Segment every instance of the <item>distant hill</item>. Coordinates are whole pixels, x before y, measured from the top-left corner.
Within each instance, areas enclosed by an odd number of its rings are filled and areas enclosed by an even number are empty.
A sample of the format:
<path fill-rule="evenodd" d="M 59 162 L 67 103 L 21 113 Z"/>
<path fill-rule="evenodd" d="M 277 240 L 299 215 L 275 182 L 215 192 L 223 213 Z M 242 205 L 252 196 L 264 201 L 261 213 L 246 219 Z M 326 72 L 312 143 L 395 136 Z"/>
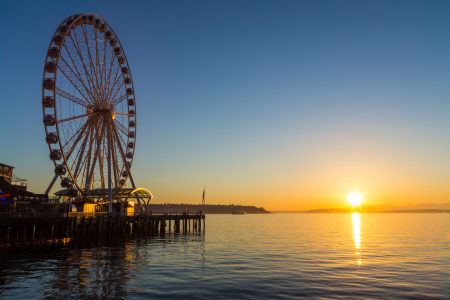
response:
<path fill-rule="evenodd" d="M 355 210 L 338 208 L 322 209 L 311 210 L 303 211 L 273 211 L 273 213 L 351 213 L 355 211 L 365 213 L 441 213 L 446 212 L 450 213 L 450 203 L 439 204 L 427 203 L 419 203 L 421 204 L 401 206 L 383 205 L 377 206 L 365 205 L 355 208 Z"/>
<path fill-rule="evenodd" d="M 169 204 L 168 206 L 169 212 L 174 212 L 183 213 L 186 209 L 186 205 L 189 212 L 195 212 L 202 211 L 208 214 L 230 214 L 236 210 L 242 210 L 249 214 L 270 214 L 270 212 L 261 207 L 250 206 L 232 205 L 212 205 L 208 204 L 204 209 L 204 205 L 198 204 Z M 149 204 L 149 210 L 153 212 L 164 212 L 164 204 Z"/>
<path fill-rule="evenodd" d="M 332 209 L 323 209 L 311 210 L 304 212 L 307 213 L 349 213 L 353 211 L 346 209 L 334 208 L 330 208 Z"/>
<path fill-rule="evenodd" d="M 382 205 L 380 206 L 381 210 L 385 211 L 388 210 L 426 210 L 430 209 L 435 210 L 450 210 L 450 203 L 437 204 L 433 203 L 418 203 L 420 204 L 400 206 L 386 205 Z"/>

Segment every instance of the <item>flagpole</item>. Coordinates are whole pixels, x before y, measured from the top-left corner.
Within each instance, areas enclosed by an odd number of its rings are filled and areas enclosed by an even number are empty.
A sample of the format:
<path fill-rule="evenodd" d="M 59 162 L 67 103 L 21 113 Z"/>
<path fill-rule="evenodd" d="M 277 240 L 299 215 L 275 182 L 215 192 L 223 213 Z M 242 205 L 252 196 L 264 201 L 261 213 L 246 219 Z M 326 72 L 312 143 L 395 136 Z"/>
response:
<path fill-rule="evenodd" d="M 203 197 L 203 201 L 202 201 L 204 205 L 204 209 L 203 213 L 205 214 L 206 210 L 205 212 L 206 208 L 205 195 L 205 188 L 204 186 Z"/>

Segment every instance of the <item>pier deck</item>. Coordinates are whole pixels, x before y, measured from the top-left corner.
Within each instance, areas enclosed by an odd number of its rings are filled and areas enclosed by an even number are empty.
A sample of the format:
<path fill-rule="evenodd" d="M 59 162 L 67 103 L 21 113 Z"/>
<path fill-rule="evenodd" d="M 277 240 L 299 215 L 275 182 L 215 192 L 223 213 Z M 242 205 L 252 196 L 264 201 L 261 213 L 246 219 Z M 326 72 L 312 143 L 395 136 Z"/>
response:
<path fill-rule="evenodd" d="M 65 243 L 71 240 L 75 241 L 94 242 L 101 240 L 110 240 L 122 236 L 142 237 L 184 232 L 198 232 L 205 228 L 205 214 L 163 214 L 134 213 L 125 215 L 118 213 L 50 213 L 0 213 L 0 247 L 5 247 L 23 244 L 54 243 Z"/>

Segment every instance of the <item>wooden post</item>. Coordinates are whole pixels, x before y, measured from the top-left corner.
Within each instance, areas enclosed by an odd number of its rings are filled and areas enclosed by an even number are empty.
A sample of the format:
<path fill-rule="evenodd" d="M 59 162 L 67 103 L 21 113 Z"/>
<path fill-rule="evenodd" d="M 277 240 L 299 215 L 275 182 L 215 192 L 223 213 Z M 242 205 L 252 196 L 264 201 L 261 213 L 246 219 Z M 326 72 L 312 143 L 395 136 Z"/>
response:
<path fill-rule="evenodd" d="M 39 237 L 40 239 L 44 238 L 44 227 L 45 226 L 41 225 L 39 227 Z"/>
<path fill-rule="evenodd" d="M 59 224 L 54 224 L 53 227 L 53 238 L 54 238 L 58 239 L 59 237 Z"/>
<path fill-rule="evenodd" d="M 112 226 L 113 221 L 112 223 L 113 218 L 114 217 L 110 216 L 108 218 L 108 239 L 111 239 L 113 236 L 112 237 L 113 233 L 112 229 L 113 227 L 112 228 L 113 224 Z"/>
<path fill-rule="evenodd" d="M 82 227 L 81 238 L 84 242 L 86 235 L 86 217 L 83 217 L 82 220 Z"/>
<path fill-rule="evenodd" d="M 75 239 L 79 237 L 79 230 L 78 221 L 78 217 L 75 217 L 75 228 L 73 236 L 74 240 Z"/>
<path fill-rule="evenodd" d="M 1 230 L 0 239 L 7 240 L 8 238 L 8 227 L 4 226 L 6 227 L 2 227 Z"/>
<path fill-rule="evenodd" d="M 69 225 L 65 225 L 65 233 L 64 238 L 69 238 L 70 236 L 69 237 L 70 232 L 70 228 L 72 224 L 72 222 L 70 222 Z"/>
<path fill-rule="evenodd" d="M 72 240 L 73 238 L 73 228 L 74 218 L 72 217 L 70 218 L 69 231 L 69 236 Z"/>
<path fill-rule="evenodd" d="M 24 230 L 23 225 L 21 227 L 20 224 L 16 225 L 18 226 L 18 232 L 17 239 L 23 239 L 23 234 Z"/>
<path fill-rule="evenodd" d="M 163 216 L 161 219 L 160 230 L 160 234 L 163 235 L 165 234 L 165 219 Z"/>
<path fill-rule="evenodd" d="M 97 216 L 97 227 L 98 239 L 99 241 L 102 235 L 102 216 Z"/>
<path fill-rule="evenodd" d="M 21 236 L 23 240 L 26 240 L 27 236 L 27 226 L 25 225 L 23 225 L 23 227 L 22 231 L 23 235 Z"/>
<path fill-rule="evenodd" d="M 86 232 L 86 236 L 89 241 L 90 241 L 91 228 L 90 224 L 91 226 L 91 218 L 89 217 L 87 217 L 86 224 L 86 228 L 87 228 Z"/>
<path fill-rule="evenodd" d="M 93 226 L 93 217 L 90 217 L 89 220 L 89 235 L 90 239 L 92 239 L 94 235 Z"/>
<path fill-rule="evenodd" d="M 117 215 L 116 219 L 116 223 L 115 225 L 117 226 L 114 226 L 114 235 L 116 238 L 119 237 L 119 233 L 120 219 L 120 215 Z"/>

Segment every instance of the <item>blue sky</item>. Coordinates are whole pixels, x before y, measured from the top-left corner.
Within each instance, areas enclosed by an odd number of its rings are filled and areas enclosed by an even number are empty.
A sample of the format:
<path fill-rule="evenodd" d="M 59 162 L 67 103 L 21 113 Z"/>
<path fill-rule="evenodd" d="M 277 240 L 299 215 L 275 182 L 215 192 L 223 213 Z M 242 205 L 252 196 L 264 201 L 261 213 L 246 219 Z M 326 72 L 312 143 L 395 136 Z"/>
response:
<path fill-rule="evenodd" d="M 1 62 L 0 87 L 2 122 L 0 162 L 15 166 L 17 175 L 28 179 L 30 191 L 43 192 L 53 176 L 53 165 L 49 159 L 42 121 L 41 90 L 44 59 L 53 32 L 67 16 L 78 13 L 92 13 L 100 15 L 112 26 L 123 46 L 129 62 L 134 82 L 137 105 L 137 145 L 133 173 L 137 184 L 152 191 L 156 202 L 198 203 L 205 185 L 209 203 L 258 205 L 271 209 L 299 209 L 339 206 L 348 190 L 359 189 L 371 203 L 450 202 L 450 108 L 449 1 L 90 1 L 62 2 L 11 1 L 2 4 L 0 14 Z"/>

